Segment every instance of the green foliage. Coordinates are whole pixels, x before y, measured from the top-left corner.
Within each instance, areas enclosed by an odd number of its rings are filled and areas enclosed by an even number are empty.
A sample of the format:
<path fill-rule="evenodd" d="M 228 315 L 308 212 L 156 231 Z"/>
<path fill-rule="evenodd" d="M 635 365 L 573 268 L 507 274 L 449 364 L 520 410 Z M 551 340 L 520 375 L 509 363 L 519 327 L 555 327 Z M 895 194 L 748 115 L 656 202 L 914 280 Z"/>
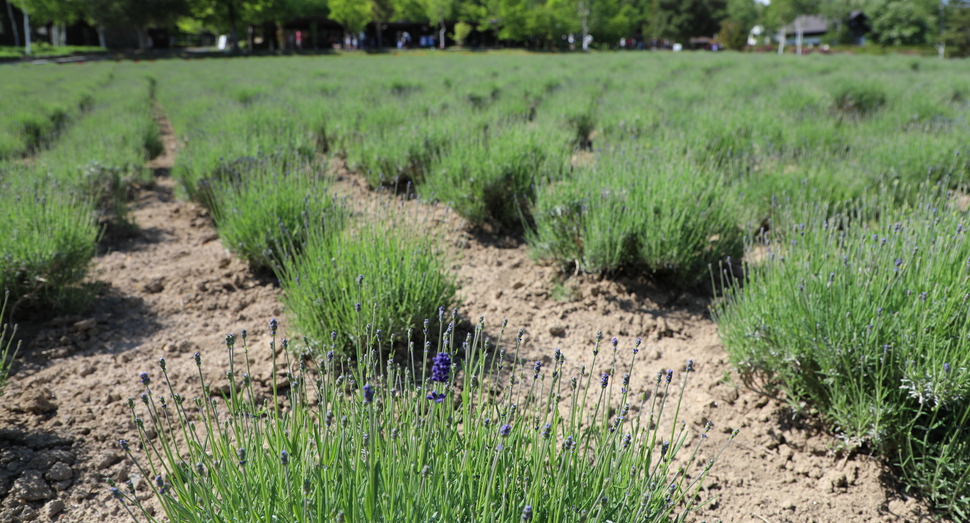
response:
<path fill-rule="evenodd" d="M 681 404 L 693 364 L 689 362 L 678 389 L 672 370 L 643 387 L 651 391 L 636 399 L 618 384 L 617 366 L 632 373 L 638 362 L 635 353 L 611 364 L 593 355 L 588 372 L 567 382 L 558 350 L 551 369 L 507 361 L 504 348 L 497 354 L 481 322 L 460 349 L 450 328 L 437 333 L 443 340 L 433 376 L 393 361 L 367 356 L 351 367 L 341 358 L 320 358 L 319 366 L 285 364 L 290 382 L 274 388 L 271 402 L 257 404 L 248 361 L 249 348 L 239 351 L 231 334 L 227 341 L 230 362 L 228 392 L 219 404 L 204 393 L 193 407 L 180 398 L 198 395 L 174 388 L 162 362 L 161 374 L 142 373 L 147 406 L 128 404 L 147 457 L 134 458 L 131 449 L 137 442 L 120 442 L 142 475 L 156 477 L 147 488 L 110 483 L 112 495 L 130 512 L 146 513 L 141 495 L 153 493 L 169 519 L 193 523 L 223 518 L 244 523 L 287 519 L 298 523 L 324 521 L 491 521 L 506 523 L 525 521 L 605 521 L 682 522 L 711 500 L 704 488 L 708 473 L 737 431 L 718 449 L 709 441 L 717 437 L 708 422 L 699 438 L 680 421 Z M 391 348 L 387 335 L 357 330 L 341 334 L 358 340 L 359 354 L 384 354 Z M 408 338 L 407 358 L 429 360 L 421 339 Z M 502 370 L 508 365 L 513 376 L 530 371 L 535 377 L 511 382 Z M 201 383 L 201 390 L 216 389 L 216 383 Z M 628 405 L 639 400 L 642 407 L 633 412 Z M 284 389 L 289 408 L 282 409 Z"/>
<path fill-rule="evenodd" d="M 13 365 L 14 359 L 20 347 L 20 341 L 14 347 L 13 340 L 17 330 L 16 324 L 12 328 L 9 323 L 4 322 L 0 328 L 0 397 L 4 396 L 3 395 L 7 380 Z M 5 291 L 3 300 L 0 304 L 0 323 L 6 319 L 6 309 L 10 296 L 9 291 Z"/>
<path fill-rule="evenodd" d="M 228 174 L 212 182 L 211 192 L 206 195 L 217 228 L 225 246 L 257 268 L 277 269 L 280 259 L 300 255 L 304 244 L 313 234 L 332 234 L 343 226 L 347 216 L 334 196 L 327 195 L 327 183 L 316 174 L 317 165 L 297 162 L 282 162 L 280 157 L 264 157 L 241 159 Z"/>
<path fill-rule="evenodd" d="M 884 106 L 887 101 L 887 96 L 883 87 L 873 82 L 853 82 L 847 81 L 836 87 L 832 94 L 833 102 L 833 108 L 841 114 L 849 116 L 868 116 Z"/>
<path fill-rule="evenodd" d="M 414 216 L 394 216 L 389 208 L 381 219 L 364 221 L 353 225 L 336 235 L 330 230 L 311 230 L 301 255 L 283 259 L 279 271 L 284 293 L 283 301 L 300 332 L 315 342 L 329 341 L 332 332 L 338 332 L 337 347 L 347 349 L 361 341 L 353 336 L 366 324 L 381 330 L 385 339 L 402 339 L 405 332 L 425 318 L 434 317 L 439 306 L 454 304 L 456 287 L 453 277 L 445 269 L 445 257 L 434 237 L 420 228 L 392 227 L 393 223 L 403 220 L 413 223 L 419 219 Z"/>
<path fill-rule="evenodd" d="M 96 225 L 94 208 L 90 203 L 71 195 L 50 178 L 28 178 L 23 171 L 0 171 L 0 230 L 4 231 L 5 239 L 0 244 L 0 287 L 9 293 L 13 308 L 26 307 L 76 312 L 85 306 L 87 301 L 86 290 L 80 286 L 95 252 L 95 245 L 99 234 Z"/>
<path fill-rule="evenodd" d="M 559 178 L 563 166 L 557 163 L 567 145 L 564 139 L 558 144 L 553 140 L 545 139 L 537 133 L 516 127 L 478 137 L 472 137 L 454 144 L 433 165 L 419 192 L 425 197 L 439 199 L 448 204 L 460 215 L 476 226 L 491 223 L 508 227 L 518 224 L 530 214 L 530 204 L 534 200 L 537 187 Z"/>
<path fill-rule="evenodd" d="M 922 3 L 909 0 L 886 0 L 873 11 L 873 17 L 871 23 L 871 37 L 874 42 L 884 45 L 909 45 L 924 44 L 928 42 L 934 34 L 935 18 L 932 13 L 927 11 Z"/>
<path fill-rule="evenodd" d="M 742 246 L 738 202 L 721 176 L 632 146 L 626 146 L 623 153 L 598 156 L 596 166 L 583 168 L 561 182 L 547 185 L 540 191 L 535 208 L 536 230 L 530 234 L 530 243 L 538 256 L 554 260 L 564 265 L 575 263 L 582 270 L 597 273 L 612 272 L 624 267 L 639 268 L 670 280 L 674 285 L 690 288 L 708 273 L 709 266 L 729 256 L 740 256 Z"/>
<path fill-rule="evenodd" d="M 956 209 L 952 194 L 942 185 L 922 190 L 913 207 L 898 207 L 899 195 L 890 191 L 844 206 L 809 204 L 780 207 L 771 234 L 752 247 L 759 254 L 747 266 L 744 281 L 732 287 L 714 310 L 726 348 L 749 385 L 775 395 L 781 389 L 790 402 L 809 401 L 831 421 L 833 429 L 850 445 L 867 444 L 887 454 L 899 466 L 904 478 L 944 509 L 959 514 L 967 511 L 970 444 L 964 427 L 970 413 L 970 320 L 967 291 L 970 286 L 970 247 L 966 227 L 967 212 Z"/>
<path fill-rule="evenodd" d="M 970 6 L 960 2 L 951 2 L 948 10 L 946 14 L 946 32 L 944 36 L 944 40 L 947 54 L 954 57 L 965 57 L 970 56 Z"/>
<path fill-rule="evenodd" d="M 454 27 L 454 32 L 452 38 L 457 42 L 459 46 L 463 46 L 467 38 L 471 33 L 473 31 L 473 27 L 469 24 L 465 22 L 457 22 Z"/>
<path fill-rule="evenodd" d="M 361 0 L 329 0 L 328 5 L 331 19 L 341 24 L 346 31 L 352 34 L 356 34 L 363 30 L 366 25 L 371 21 L 373 15 L 371 5 L 369 1 Z"/>

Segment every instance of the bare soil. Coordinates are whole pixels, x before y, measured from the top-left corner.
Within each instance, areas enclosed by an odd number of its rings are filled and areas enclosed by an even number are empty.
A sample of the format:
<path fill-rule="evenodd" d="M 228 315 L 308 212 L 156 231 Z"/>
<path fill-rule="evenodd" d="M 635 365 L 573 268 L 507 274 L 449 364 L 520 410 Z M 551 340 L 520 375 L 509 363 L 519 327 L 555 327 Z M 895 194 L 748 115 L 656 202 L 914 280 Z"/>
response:
<path fill-rule="evenodd" d="M 255 383 L 265 385 L 272 376 L 267 321 L 274 317 L 287 326 L 275 283 L 251 272 L 246 264 L 224 249 L 204 208 L 174 199 L 174 183 L 168 175 L 178 146 L 167 121 L 159 119 L 167 151 L 149 165 L 156 170 L 157 184 L 139 191 L 131 213 L 140 230 L 134 237 L 106 242 L 89 277 L 102 287 L 90 311 L 79 317 L 21 319 L 23 346 L 5 396 L 0 401 L 0 523 L 39 520 L 117 523 L 131 519 L 109 495 L 104 477 L 145 482 L 118 449 L 117 439 L 137 440 L 125 401 L 142 391 L 137 375 L 144 370 L 158 381 L 158 358 L 164 357 L 176 388 L 199 390 L 200 379 L 192 354 L 200 351 L 206 381 L 220 382 L 227 367 L 224 334 L 248 329 Z M 509 331 L 524 327 L 523 360 L 551 362 L 552 351 L 559 347 L 574 366 L 588 361 L 595 333 L 602 330 L 606 341 L 616 335 L 621 351 L 629 351 L 638 336 L 645 340 L 633 380 L 635 392 L 647 387 L 658 369 L 682 369 L 689 358 L 696 362 L 684 401 L 682 417 L 695 432 L 710 420 L 716 427 L 715 443 L 724 442 L 733 427 L 741 431 L 713 469 L 708 490 L 719 499 L 701 511 L 696 519 L 742 522 L 847 522 L 936 520 L 921 501 L 904 495 L 881 460 L 843 449 L 815 418 L 794 416 L 788 405 L 731 385 L 728 359 L 707 311 L 708 299 L 658 287 L 643 277 L 619 275 L 611 279 L 567 275 L 532 260 L 521 238 L 479 233 L 460 225 L 449 233 L 461 284 L 462 316 L 475 320 L 483 314 L 492 326 L 509 317 Z M 362 189 L 359 179 L 345 173 L 338 184 L 354 198 L 382 198 Z"/>

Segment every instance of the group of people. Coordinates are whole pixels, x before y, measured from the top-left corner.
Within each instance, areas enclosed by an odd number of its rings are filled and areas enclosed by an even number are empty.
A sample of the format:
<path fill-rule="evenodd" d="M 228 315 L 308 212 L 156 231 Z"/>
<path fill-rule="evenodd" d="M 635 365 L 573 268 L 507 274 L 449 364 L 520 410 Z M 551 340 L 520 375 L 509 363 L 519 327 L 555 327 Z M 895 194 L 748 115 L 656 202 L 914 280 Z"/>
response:
<path fill-rule="evenodd" d="M 396 45 L 397 49 L 407 49 L 412 47 L 412 37 L 408 31 L 398 31 L 396 37 Z M 418 47 L 424 48 L 437 46 L 438 42 L 435 36 L 431 35 L 425 35 L 418 38 Z"/>

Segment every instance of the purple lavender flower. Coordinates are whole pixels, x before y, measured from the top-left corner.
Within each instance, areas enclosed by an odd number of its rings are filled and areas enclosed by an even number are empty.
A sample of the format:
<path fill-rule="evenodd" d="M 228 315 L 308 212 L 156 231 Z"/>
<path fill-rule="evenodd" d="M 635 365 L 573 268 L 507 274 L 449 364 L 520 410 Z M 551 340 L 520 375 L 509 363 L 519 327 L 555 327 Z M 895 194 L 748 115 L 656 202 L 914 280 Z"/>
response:
<path fill-rule="evenodd" d="M 162 371 L 164 372 L 166 369 L 166 361 L 164 357 L 160 358 L 159 359 L 159 365 Z"/>
<path fill-rule="evenodd" d="M 943 365 L 944 371 L 945 373 L 949 373 L 951 369 L 949 363 L 944 363 L 944 367 Z"/>
<path fill-rule="evenodd" d="M 226 335 L 225 340 L 227 347 L 231 349 L 234 346 L 235 336 L 233 333 L 230 333 Z"/>
<path fill-rule="evenodd" d="M 449 381 L 451 361 L 451 357 L 448 353 L 440 352 L 435 357 L 433 360 L 432 376 L 431 380 L 435 382 L 446 383 Z"/>
<path fill-rule="evenodd" d="M 436 391 L 431 391 L 426 397 L 426 399 L 433 401 L 436 403 L 442 403 L 445 399 L 446 395 L 444 392 L 440 393 Z"/>
<path fill-rule="evenodd" d="M 130 452 L 130 448 L 129 444 L 126 439 L 120 439 L 119 441 L 119 445 L 125 453 Z"/>
<path fill-rule="evenodd" d="M 664 441 L 662 444 L 660 453 L 661 455 L 661 460 L 663 461 L 669 449 L 669 445 L 670 445 L 669 441 Z"/>
<path fill-rule="evenodd" d="M 247 462 L 246 457 L 246 449 L 244 448 L 238 448 L 237 451 L 238 463 L 240 466 L 244 466 Z"/>
<path fill-rule="evenodd" d="M 615 351 L 618 345 L 618 338 L 614 337 L 613 337 L 611 341 L 613 347 Z"/>
<path fill-rule="evenodd" d="M 141 372 L 139 376 L 140 376 L 140 379 L 143 384 L 143 385 L 148 386 L 150 383 L 150 378 L 147 372 Z"/>
<path fill-rule="evenodd" d="M 110 490 L 112 497 L 113 497 L 120 500 L 123 499 L 123 494 L 121 490 L 116 487 L 111 487 Z"/>
<path fill-rule="evenodd" d="M 285 468 L 288 464 L 289 458 L 288 452 L 286 450 L 282 450 L 280 454 L 280 459 L 281 463 Z"/>
<path fill-rule="evenodd" d="M 373 386 L 369 384 L 365 384 L 363 387 L 364 402 L 368 404 L 373 402 L 374 394 L 374 390 Z"/>
<path fill-rule="evenodd" d="M 637 354 L 639 352 L 639 348 L 641 344 L 642 340 L 642 339 L 638 337 L 635 341 L 634 347 L 633 350 L 633 354 Z"/>
<path fill-rule="evenodd" d="M 693 371 L 693 366 L 694 362 L 693 359 L 689 359 L 686 368 L 686 372 L 688 373 Z"/>
<path fill-rule="evenodd" d="M 510 435 L 512 429 L 511 425 L 507 424 L 505 424 L 500 427 L 499 432 L 499 433 L 502 437 L 506 437 Z"/>
<path fill-rule="evenodd" d="M 601 376 L 601 387 L 605 389 L 608 385 L 609 381 L 609 377 L 610 377 L 608 373 L 603 373 Z"/>
<path fill-rule="evenodd" d="M 530 505 L 526 505 L 522 511 L 521 517 L 521 521 L 527 522 L 532 520 L 532 508 Z"/>
<path fill-rule="evenodd" d="M 200 366 L 201 364 L 201 357 L 199 352 L 195 352 L 193 356 L 193 358 L 197 366 Z"/>
<path fill-rule="evenodd" d="M 666 376 L 666 383 L 669 384 L 672 380 L 673 374 L 673 370 L 668 370 Z"/>
<path fill-rule="evenodd" d="M 271 335 L 275 336 L 277 332 L 278 328 L 278 322 L 275 318 L 270 320 L 269 324 L 271 332 Z"/>

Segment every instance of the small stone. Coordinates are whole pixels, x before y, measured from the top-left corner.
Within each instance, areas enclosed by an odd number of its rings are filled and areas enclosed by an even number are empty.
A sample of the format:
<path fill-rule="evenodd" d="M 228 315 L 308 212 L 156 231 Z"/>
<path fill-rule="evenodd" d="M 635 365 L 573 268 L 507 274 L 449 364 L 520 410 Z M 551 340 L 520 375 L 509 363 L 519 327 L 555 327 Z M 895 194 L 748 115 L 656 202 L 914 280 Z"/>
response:
<path fill-rule="evenodd" d="M 219 269 L 224 269 L 229 266 L 231 262 L 231 258 L 227 257 L 224 257 L 220 260 L 218 265 Z"/>
<path fill-rule="evenodd" d="M 142 288 L 145 292 L 152 293 L 161 293 L 164 289 L 164 278 L 160 277 L 157 277 L 144 284 Z"/>
<path fill-rule="evenodd" d="M 513 291 L 514 290 L 517 290 L 523 288 L 525 285 L 526 284 L 520 281 L 519 282 L 515 282 L 512 286 Z"/>
<path fill-rule="evenodd" d="M 29 506 L 24 508 L 20 515 L 20 521 L 31 521 L 37 518 L 38 514 L 39 516 L 38 511 Z"/>
<path fill-rule="evenodd" d="M 106 403 L 109 404 L 114 403 L 121 400 L 121 396 L 119 394 L 115 393 L 109 393 L 106 399 Z"/>
<path fill-rule="evenodd" d="M 15 412 L 38 414 L 43 414 L 57 410 L 56 404 L 51 401 L 51 394 L 49 390 L 44 387 L 39 389 L 32 389 L 28 390 L 22 394 L 19 401 L 12 402 L 12 404 L 9 408 Z"/>
<path fill-rule="evenodd" d="M 83 362 L 79 367 L 77 372 L 79 376 L 84 377 L 92 374 L 97 371 L 95 366 L 88 362 Z"/>
<path fill-rule="evenodd" d="M 73 480 L 70 479 L 54 483 L 52 485 L 55 491 L 60 492 L 66 491 L 73 484 Z"/>
<path fill-rule="evenodd" d="M 26 470 L 16 481 L 13 486 L 9 495 L 16 499 L 27 501 L 33 501 L 46 500 L 53 497 L 53 493 L 41 476 L 41 472 L 36 470 Z"/>
<path fill-rule="evenodd" d="M 97 470 L 103 470 L 108 468 L 124 459 L 124 456 L 115 451 L 106 451 L 96 457 L 94 461 L 94 465 Z"/>
<path fill-rule="evenodd" d="M 0 513 L 0 523 L 17 523 L 20 521 L 18 517 L 23 510 L 23 505 L 18 505 L 20 506 L 15 506 L 1 512 Z"/>
<path fill-rule="evenodd" d="M 73 326 L 76 331 L 81 332 L 85 332 L 95 327 L 97 322 L 95 318 L 90 318 L 80 321 L 76 322 Z"/>
<path fill-rule="evenodd" d="M 48 480 L 58 482 L 73 478 L 73 472 L 67 464 L 62 462 L 56 462 L 50 469 L 45 476 Z"/>
<path fill-rule="evenodd" d="M 43 514 L 49 519 L 53 519 L 64 510 L 65 506 L 64 502 L 60 499 L 56 499 L 49 502 L 43 509 Z"/>
<path fill-rule="evenodd" d="M 549 328 L 550 335 L 557 337 L 561 337 L 565 336 L 565 327 L 561 325 L 554 325 Z"/>

